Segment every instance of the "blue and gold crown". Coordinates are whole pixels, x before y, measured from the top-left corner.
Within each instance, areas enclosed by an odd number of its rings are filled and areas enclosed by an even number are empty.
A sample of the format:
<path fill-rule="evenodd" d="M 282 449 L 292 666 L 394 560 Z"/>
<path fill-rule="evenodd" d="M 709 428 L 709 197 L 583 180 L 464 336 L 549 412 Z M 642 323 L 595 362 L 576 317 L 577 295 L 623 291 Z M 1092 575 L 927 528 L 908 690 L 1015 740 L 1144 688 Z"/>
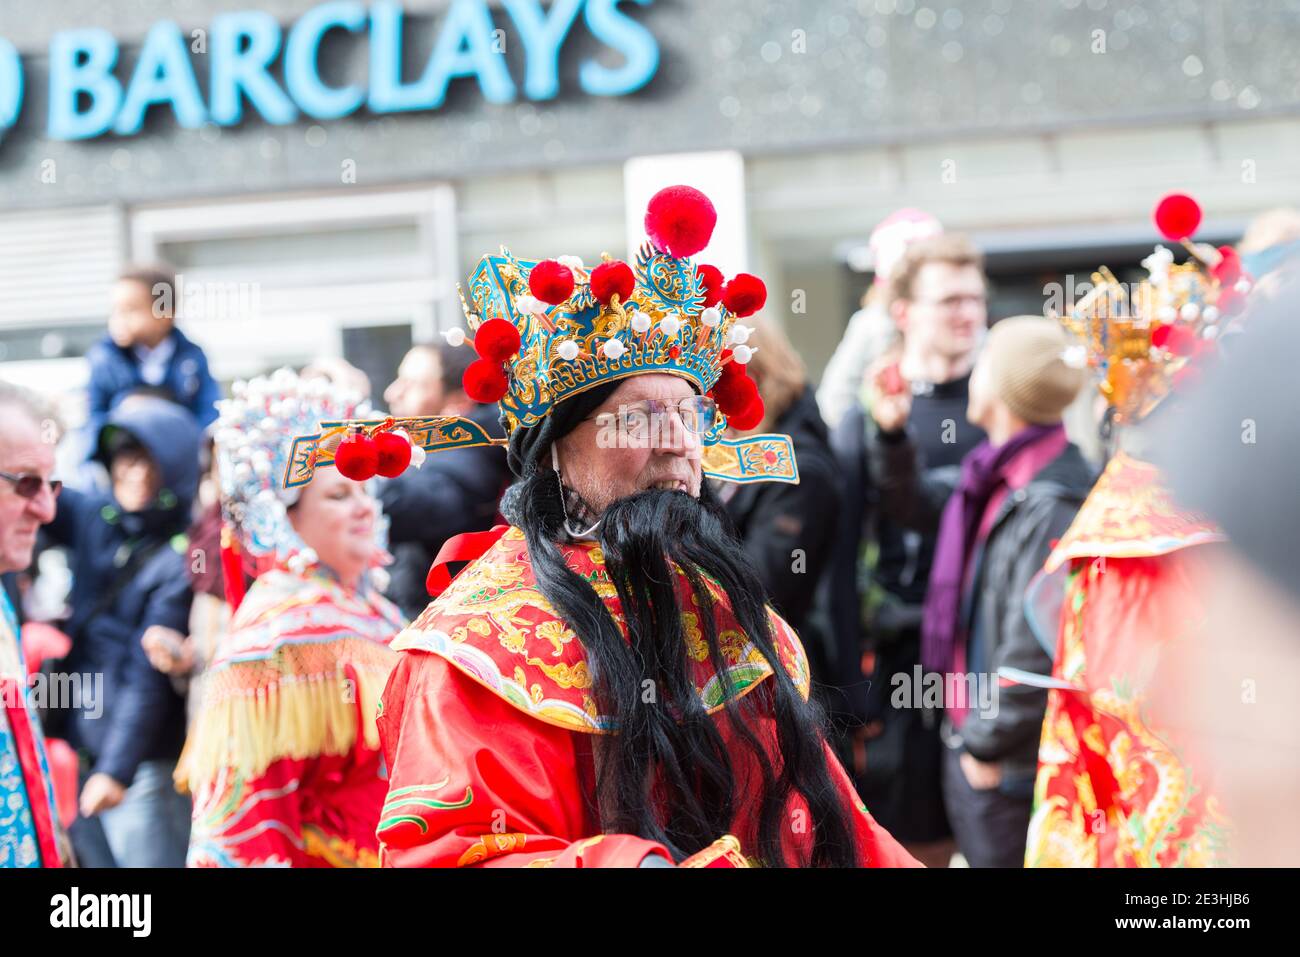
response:
<path fill-rule="evenodd" d="M 751 330 L 738 322 L 761 307 L 767 294 L 760 279 L 742 273 L 724 284 L 716 267 L 694 265 L 689 256 L 706 246 L 717 214 L 700 192 L 681 186 L 664 189 L 651 200 L 645 223 L 650 236 L 630 265 L 606 257 L 589 271 L 575 256 L 541 261 L 517 259 L 505 248 L 482 259 L 468 280 L 468 294 L 458 287 L 470 336 L 461 328 L 443 332 L 450 344 L 474 349 L 480 357 L 464 374 L 465 393 L 478 402 L 497 402 L 508 434 L 540 423 L 558 403 L 599 385 L 642 374 L 663 373 L 680 376 L 714 398 L 720 413 L 703 439 L 705 476 L 733 482 L 799 481 L 791 438 L 773 433 L 726 439 L 727 428 L 748 432 L 762 419 L 763 408 L 754 383 L 743 371 L 755 348 L 747 344 Z M 334 465 L 341 436 L 401 430 L 414 448 L 426 452 L 502 443 L 470 420 L 452 416 L 321 423 L 321 432 L 295 438 L 283 482 L 287 489 L 308 483 L 316 468 Z"/>
<path fill-rule="evenodd" d="M 516 259 L 504 246 L 498 256 L 484 256 L 468 281 L 472 309 L 466 304 L 466 321 L 475 332 L 489 319 L 501 317 L 517 329 L 521 343 L 517 357 L 510 364 L 509 389 L 499 402 L 508 430 L 536 425 L 559 402 L 601 384 L 634 375 L 657 372 L 678 375 L 691 381 L 702 394 L 710 391 L 721 377 L 722 357 L 736 319 L 722 303 L 706 307 L 704 287 L 690 259 L 669 256 L 645 241 L 634 265 L 635 288 L 625 303 L 614 296 L 608 305 L 600 304 L 590 286 L 590 272 L 570 259 L 565 264 L 574 272 L 574 291 L 566 301 L 555 306 L 539 301 L 529 291 L 529 277 L 537 262 Z"/>

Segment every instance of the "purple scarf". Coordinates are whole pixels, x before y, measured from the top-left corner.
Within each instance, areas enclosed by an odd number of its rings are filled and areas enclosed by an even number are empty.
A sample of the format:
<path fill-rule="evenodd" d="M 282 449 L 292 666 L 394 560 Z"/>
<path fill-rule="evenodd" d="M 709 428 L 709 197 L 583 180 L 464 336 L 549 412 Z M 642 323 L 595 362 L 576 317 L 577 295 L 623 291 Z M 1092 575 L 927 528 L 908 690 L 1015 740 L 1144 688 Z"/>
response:
<path fill-rule="evenodd" d="M 962 462 L 960 480 L 943 510 L 924 606 L 921 636 L 921 663 L 926 671 L 945 673 L 951 670 L 959 637 L 961 600 L 967 562 L 974 550 L 982 517 L 992 497 L 1005 480 L 1005 471 L 1018 454 L 1040 440 L 1063 428 L 1060 424 L 1050 425 L 1032 425 L 1022 430 L 1001 446 L 994 446 L 986 439 L 965 456 Z"/>

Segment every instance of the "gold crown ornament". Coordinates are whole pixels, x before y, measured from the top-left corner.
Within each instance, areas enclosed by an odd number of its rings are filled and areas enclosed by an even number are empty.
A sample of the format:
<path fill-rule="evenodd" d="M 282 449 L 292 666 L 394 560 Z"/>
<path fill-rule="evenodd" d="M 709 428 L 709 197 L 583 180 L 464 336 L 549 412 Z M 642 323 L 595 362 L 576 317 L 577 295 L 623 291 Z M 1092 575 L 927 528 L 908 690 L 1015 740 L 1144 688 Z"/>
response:
<path fill-rule="evenodd" d="M 1105 265 L 1092 275 L 1092 289 L 1059 321 L 1080 340 L 1076 353 L 1079 364 L 1092 368 L 1115 423 L 1136 423 L 1152 411 L 1171 391 L 1198 373 L 1199 361 L 1214 350 L 1217 339 L 1241 311 L 1252 284 L 1235 250 L 1229 246 L 1215 248 L 1190 241 L 1201 220 L 1201 207 L 1188 195 L 1175 193 L 1165 196 L 1155 208 L 1154 221 L 1164 238 L 1182 245 L 1191 254 L 1185 263 L 1175 264 L 1172 250 L 1160 245 L 1142 263 L 1149 275 L 1136 284 L 1122 284 Z"/>
<path fill-rule="evenodd" d="M 468 330 L 456 328 L 443 332 L 450 345 L 473 348 L 479 357 L 467 369 L 461 382 L 468 397 L 480 403 L 498 403 L 507 433 L 540 423 L 558 403 L 597 386 L 640 374 L 661 373 L 682 377 L 715 402 L 719 414 L 702 438 L 705 476 L 734 482 L 799 481 L 791 438 L 773 434 L 726 439 L 727 427 L 742 432 L 754 428 L 764 418 L 763 402 L 745 368 L 756 348 L 748 343 L 753 330 L 739 322 L 764 306 L 767 291 L 760 278 L 741 272 L 726 282 L 718 268 L 689 259 L 707 245 L 716 222 L 716 209 L 701 191 L 681 185 L 661 189 L 649 202 L 645 219 L 647 238 L 631 264 L 605 256 L 591 269 L 571 255 L 542 261 L 518 259 L 506 249 L 483 258 L 468 279 L 468 295 L 458 287 Z M 399 474 L 406 467 L 394 436 L 404 431 L 403 441 L 423 453 L 509 442 L 492 438 L 470 420 L 455 416 L 323 423 L 320 433 L 296 438 L 284 480 L 287 487 L 308 483 L 315 468 L 333 465 L 350 478 L 363 480 L 377 474 Z M 380 441 L 390 446 L 389 457 L 381 461 Z"/>

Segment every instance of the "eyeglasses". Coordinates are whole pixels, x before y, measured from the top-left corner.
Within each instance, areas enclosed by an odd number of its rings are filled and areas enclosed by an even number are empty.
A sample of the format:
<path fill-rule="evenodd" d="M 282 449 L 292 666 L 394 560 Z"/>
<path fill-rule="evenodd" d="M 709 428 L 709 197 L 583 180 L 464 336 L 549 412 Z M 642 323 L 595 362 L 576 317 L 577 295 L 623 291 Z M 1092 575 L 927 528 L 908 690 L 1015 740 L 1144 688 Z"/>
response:
<path fill-rule="evenodd" d="M 32 499 L 36 497 L 47 483 L 52 495 L 57 497 L 64 483 L 60 480 L 54 479 L 48 480 L 39 475 L 27 473 L 21 474 L 16 474 L 0 471 L 0 477 L 12 484 L 17 495 L 25 499 Z"/>
<path fill-rule="evenodd" d="M 606 426 L 612 424 L 620 431 L 637 432 L 648 427 L 653 428 L 662 424 L 670 413 L 675 414 L 687 430 L 697 434 L 706 434 L 713 429 L 717 421 L 717 406 L 713 399 L 707 396 L 696 395 L 677 401 L 649 399 L 620 406 L 617 412 L 602 412 L 583 421 L 597 420 Z"/>
<path fill-rule="evenodd" d="M 953 295 L 937 300 L 913 300 L 913 304 L 930 306 L 949 311 L 968 305 L 975 308 L 985 308 L 987 304 L 987 298 L 983 295 Z"/>

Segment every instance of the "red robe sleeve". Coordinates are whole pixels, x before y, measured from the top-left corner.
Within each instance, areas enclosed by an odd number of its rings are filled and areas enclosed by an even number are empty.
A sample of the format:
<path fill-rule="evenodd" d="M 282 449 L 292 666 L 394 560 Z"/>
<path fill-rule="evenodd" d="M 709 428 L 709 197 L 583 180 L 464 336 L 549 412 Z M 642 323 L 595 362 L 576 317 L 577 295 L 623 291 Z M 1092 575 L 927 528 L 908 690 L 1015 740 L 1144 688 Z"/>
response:
<path fill-rule="evenodd" d="M 398 867 L 531 866 L 584 867 L 636 867 L 649 854 L 670 855 L 662 845 L 635 836 L 602 834 L 586 809 L 580 769 L 579 733 L 544 723 L 522 713 L 435 654 L 407 650 L 390 677 L 382 698 L 379 732 L 390 777 L 388 795 L 378 827 L 382 865 Z"/>
<path fill-rule="evenodd" d="M 210 779 L 199 782 L 194 794 L 194 808 L 188 862 L 190 867 L 309 866 L 313 864 L 304 851 L 299 786 L 307 766 L 307 760 L 281 759 L 270 764 L 263 773 L 253 778 L 244 778 L 233 768 L 225 767 Z"/>
<path fill-rule="evenodd" d="M 829 775 L 842 801 L 849 808 L 857 840 L 860 866 L 885 868 L 924 866 L 904 849 L 892 835 L 875 821 L 860 798 L 849 776 L 828 744 L 824 744 Z"/>

